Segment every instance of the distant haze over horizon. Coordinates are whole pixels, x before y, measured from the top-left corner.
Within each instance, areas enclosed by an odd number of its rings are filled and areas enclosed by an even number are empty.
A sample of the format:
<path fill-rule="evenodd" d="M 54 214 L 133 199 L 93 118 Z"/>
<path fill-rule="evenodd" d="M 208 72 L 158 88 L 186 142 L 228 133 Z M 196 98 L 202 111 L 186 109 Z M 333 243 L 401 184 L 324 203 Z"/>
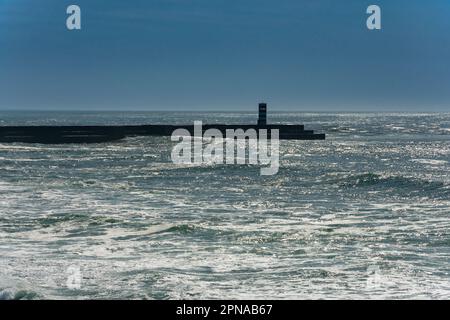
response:
<path fill-rule="evenodd" d="M 240 1 L 222 0 L 135 0 L 131 1 L 107 0 L 0 0 L 0 110 L 191 111 L 255 111 L 260 101 L 269 103 L 269 112 L 274 111 L 450 112 L 450 0 L 435 0 L 425 3 L 420 0 L 349 0 L 345 1 L 325 0 L 244 0 Z M 382 30 L 370 31 L 366 28 L 366 9 L 373 3 L 382 8 Z M 66 29 L 66 9 L 71 3 L 81 7 L 82 29 L 70 31 Z"/>
<path fill-rule="evenodd" d="M 252 113 L 257 114 L 257 105 L 252 107 L 244 106 L 240 107 L 206 108 L 198 108 L 166 107 L 164 111 L 162 108 L 124 108 L 118 107 L 114 109 L 102 108 L 85 108 L 81 107 L 77 108 L 32 108 L 0 108 L 0 112 L 21 112 L 25 111 L 32 112 L 79 112 L 83 113 L 92 112 L 96 113 L 107 112 L 130 112 L 134 113 L 147 112 L 154 112 L 159 113 L 163 112 L 172 113 L 180 112 L 195 113 L 240 113 L 247 114 Z M 269 105 L 268 110 L 269 114 L 274 113 L 343 113 L 387 113 L 411 114 L 446 113 L 450 113 L 449 108 L 437 108 L 433 109 L 429 108 L 417 109 L 405 109 L 403 110 L 390 108 L 380 109 L 375 108 L 357 109 L 323 109 L 321 108 L 311 109 L 296 107 L 298 108 L 285 108 Z"/>

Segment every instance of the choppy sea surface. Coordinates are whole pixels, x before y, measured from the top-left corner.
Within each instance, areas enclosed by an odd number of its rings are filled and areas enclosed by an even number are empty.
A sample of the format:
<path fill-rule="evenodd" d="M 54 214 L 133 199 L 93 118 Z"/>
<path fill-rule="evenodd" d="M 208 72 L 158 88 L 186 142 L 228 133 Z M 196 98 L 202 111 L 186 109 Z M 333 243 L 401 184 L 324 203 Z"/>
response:
<path fill-rule="evenodd" d="M 279 299 L 378 299 L 450 299 L 450 114 L 352 113 L 270 113 L 269 121 L 275 123 L 298 123 L 327 134 L 326 141 L 282 141 L 280 147 L 280 170 L 275 176 L 261 176 L 259 166 L 209 164 L 194 166 L 172 164 L 170 154 L 174 143 L 167 137 L 135 137 L 112 143 L 87 145 L 58 145 L 0 144 L 0 299 L 216 299 L 220 298 Z M 208 123 L 252 123 L 257 117 L 252 113 L 54 112 L 0 112 L 0 125 L 193 123 L 196 119 Z"/>

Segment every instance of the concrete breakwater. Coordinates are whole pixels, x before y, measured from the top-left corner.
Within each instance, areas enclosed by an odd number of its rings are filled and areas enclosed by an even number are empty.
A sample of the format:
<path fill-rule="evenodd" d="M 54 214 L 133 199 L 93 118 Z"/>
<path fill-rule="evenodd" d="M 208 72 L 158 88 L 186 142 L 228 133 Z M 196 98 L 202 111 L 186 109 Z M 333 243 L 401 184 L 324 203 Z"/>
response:
<path fill-rule="evenodd" d="M 19 142 L 26 143 L 60 144 L 69 143 L 99 143 L 120 140 L 126 137 L 139 136 L 171 136 L 176 129 L 185 129 L 194 135 L 194 125 L 170 125 L 161 124 L 157 125 L 119 125 L 87 126 L 0 126 L 0 142 L 5 143 Z M 262 103 L 259 106 L 259 118 L 256 124 L 239 125 L 221 124 L 205 124 L 201 127 L 203 132 L 210 129 L 214 129 L 218 130 L 225 136 L 227 130 L 236 130 L 240 129 L 246 131 L 250 129 L 258 131 L 266 128 L 269 139 L 271 130 L 279 129 L 279 138 L 283 140 L 321 140 L 325 139 L 325 134 L 318 134 L 311 130 L 305 130 L 303 125 L 267 124 L 266 117 L 267 105 Z"/>

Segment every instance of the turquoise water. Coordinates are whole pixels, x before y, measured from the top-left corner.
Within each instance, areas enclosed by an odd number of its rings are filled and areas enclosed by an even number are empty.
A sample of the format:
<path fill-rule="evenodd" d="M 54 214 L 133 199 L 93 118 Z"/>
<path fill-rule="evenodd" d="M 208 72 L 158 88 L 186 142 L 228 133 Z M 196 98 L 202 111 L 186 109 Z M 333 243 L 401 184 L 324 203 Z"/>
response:
<path fill-rule="evenodd" d="M 169 137 L 136 137 L 113 143 L 88 145 L 48 145 L 0 144 L 0 298 L 40 299 L 45 298 L 88 299 L 121 298 L 129 299 L 266 298 L 282 299 L 317 298 L 427 298 L 450 299 L 450 114 L 270 113 L 269 122 L 304 123 L 307 128 L 327 133 L 327 141 L 282 141 L 280 147 L 280 170 L 276 176 L 260 176 L 258 166 L 218 165 L 189 166 L 175 165 L 170 160 L 172 144 Z M 148 113 L 144 112 L 110 113 L 1 112 L 0 125 L 25 124 L 109 124 L 190 123 L 200 119 L 207 123 L 247 123 L 256 121 L 253 113 Z M 74 287 L 68 284 L 73 268 L 79 271 L 78 285 Z"/>

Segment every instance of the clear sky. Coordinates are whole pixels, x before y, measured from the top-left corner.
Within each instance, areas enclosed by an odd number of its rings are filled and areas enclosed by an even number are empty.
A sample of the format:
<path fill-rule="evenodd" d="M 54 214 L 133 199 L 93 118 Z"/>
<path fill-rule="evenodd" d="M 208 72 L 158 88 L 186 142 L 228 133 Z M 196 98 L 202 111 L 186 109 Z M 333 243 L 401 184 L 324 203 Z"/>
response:
<path fill-rule="evenodd" d="M 0 0 L 0 109 L 42 109 L 71 110 L 77 109 L 136 110 L 253 110 L 260 100 L 268 101 L 272 110 L 324 111 L 450 111 L 450 0 L 198 0 Z M 71 4 L 80 5 L 82 12 L 82 31 L 68 31 L 66 27 L 66 7 Z M 366 8 L 377 3 L 382 9 L 382 31 L 369 31 L 366 27 Z"/>

